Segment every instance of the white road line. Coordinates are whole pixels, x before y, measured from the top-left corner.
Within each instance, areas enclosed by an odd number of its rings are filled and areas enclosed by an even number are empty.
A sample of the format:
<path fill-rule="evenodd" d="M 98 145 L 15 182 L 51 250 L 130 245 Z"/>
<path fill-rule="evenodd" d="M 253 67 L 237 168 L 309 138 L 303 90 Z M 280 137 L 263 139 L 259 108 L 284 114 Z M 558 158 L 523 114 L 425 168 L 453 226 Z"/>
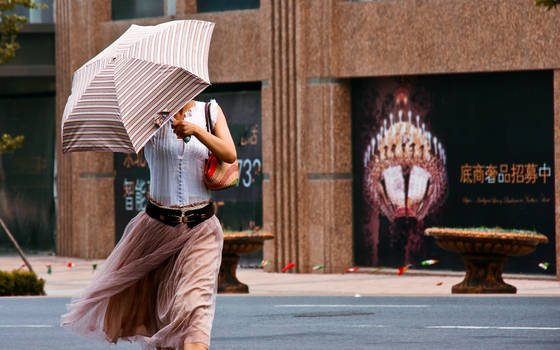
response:
<path fill-rule="evenodd" d="M 431 306 L 429 305 L 403 305 L 393 304 L 395 305 L 387 304 L 367 304 L 363 305 L 347 304 L 349 305 L 341 304 L 288 304 L 284 305 L 274 305 L 275 307 L 282 308 L 423 308 Z"/>
<path fill-rule="evenodd" d="M 0 325 L 0 328 L 50 328 L 55 327 L 52 325 Z"/>
<path fill-rule="evenodd" d="M 424 328 L 439 329 L 490 329 L 513 330 L 560 330 L 560 327 L 531 327 L 517 326 L 519 327 L 513 326 L 428 326 Z"/>

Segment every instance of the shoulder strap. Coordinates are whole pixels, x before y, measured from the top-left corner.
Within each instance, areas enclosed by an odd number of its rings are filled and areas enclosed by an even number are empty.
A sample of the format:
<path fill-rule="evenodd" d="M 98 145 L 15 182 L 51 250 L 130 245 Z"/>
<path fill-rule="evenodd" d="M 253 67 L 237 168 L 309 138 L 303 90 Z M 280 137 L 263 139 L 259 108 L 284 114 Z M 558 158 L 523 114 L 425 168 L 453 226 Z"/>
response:
<path fill-rule="evenodd" d="M 212 130 L 213 130 L 211 123 L 210 114 L 210 103 L 205 103 L 205 114 L 207 131 L 212 134 Z"/>
<path fill-rule="evenodd" d="M 213 129 L 211 124 L 210 113 L 210 103 L 205 103 L 205 115 L 207 131 L 211 134 L 213 134 L 212 129 Z M 212 153 L 209 148 L 208 151 L 209 158 L 212 154 Z"/>

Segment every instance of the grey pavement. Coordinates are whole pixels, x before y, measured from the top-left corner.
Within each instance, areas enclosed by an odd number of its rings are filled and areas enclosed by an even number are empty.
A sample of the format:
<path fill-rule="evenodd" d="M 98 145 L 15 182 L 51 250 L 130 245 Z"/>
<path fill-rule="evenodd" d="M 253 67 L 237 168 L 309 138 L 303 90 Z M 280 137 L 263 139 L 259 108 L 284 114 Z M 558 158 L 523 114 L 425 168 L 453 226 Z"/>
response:
<path fill-rule="evenodd" d="M 272 350 L 305 349 L 462 349 L 558 349 L 560 345 L 560 304 L 558 298 L 532 297 L 509 298 L 505 297 L 395 297 L 370 296 L 357 298 L 353 297 L 298 296 L 288 297 L 236 297 L 224 296 L 218 300 L 213 339 L 214 349 L 268 349 Z"/>
<path fill-rule="evenodd" d="M 459 349 L 463 350 L 480 349 L 506 349 L 510 350 L 545 349 L 558 349 L 560 344 L 560 300 L 554 297 L 452 296 L 413 297 L 407 296 L 394 297 L 380 296 L 353 297 L 349 296 L 249 296 L 219 295 L 212 335 L 211 350 L 283 350 L 306 349 L 314 350 L 367 349 Z M 59 318 L 70 298 L 16 297 L 0 299 L 0 349 L 18 350 L 22 349 L 47 350 L 55 349 L 90 350 L 115 349 L 121 350 L 140 349 L 141 345 L 122 342 L 114 345 L 82 337 L 58 326 Z"/>
<path fill-rule="evenodd" d="M 361 269 L 356 272 L 341 274 L 327 274 L 320 271 L 305 274 L 285 273 L 268 273 L 259 269 L 245 268 L 237 271 L 238 279 L 249 286 L 251 295 L 349 296 L 365 296 L 451 296 L 451 286 L 463 280 L 464 272 L 410 270 L 399 277 L 394 269 L 385 269 L 372 274 L 372 269 Z M 105 260 L 90 260 L 44 255 L 33 255 L 28 257 L 34 269 L 46 282 L 45 287 L 48 297 L 68 297 L 77 295 L 92 279 L 97 271 L 93 271 L 93 264 L 97 264 L 101 269 Z M 517 296 L 560 296 L 560 282 L 556 278 L 544 275 L 504 275 L 504 280 L 518 288 Z M 20 268 L 23 261 L 16 255 L 2 255 L 0 259 L 0 270 L 10 270 Z M 47 273 L 47 265 L 52 265 L 52 274 Z M 72 262 L 72 267 L 68 267 L 68 262 Z"/>

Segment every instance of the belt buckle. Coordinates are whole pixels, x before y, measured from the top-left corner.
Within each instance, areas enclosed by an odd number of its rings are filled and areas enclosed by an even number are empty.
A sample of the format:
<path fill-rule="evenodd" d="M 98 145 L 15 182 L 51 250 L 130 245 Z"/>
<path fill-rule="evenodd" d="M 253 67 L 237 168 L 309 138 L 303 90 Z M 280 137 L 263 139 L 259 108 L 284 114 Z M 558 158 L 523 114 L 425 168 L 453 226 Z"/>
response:
<path fill-rule="evenodd" d="M 174 224 L 178 224 L 182 222 L 182 216 L 172 215 L 167 215 L 167 218 L 172 219 L 173 219 Z"/>
<path fill-rule="evenodd" d="M 206 212 L 202 212 L 202 213 L 197 210 L 194 212 L 188 214 L 189 209 L 181 209 L 181 215 L 182 216 L 178 217 L 177 216 L 179 223 L 189 223 L 206 220 L 209 216 Z"/>
<path fill-rule="evenodd" d="M 187 223 L 192 222 L 191 218 L 196 214 L 186 214 L 188 210 L 181 209 L 181 215 L 179 218 L 179 223 Z"/>

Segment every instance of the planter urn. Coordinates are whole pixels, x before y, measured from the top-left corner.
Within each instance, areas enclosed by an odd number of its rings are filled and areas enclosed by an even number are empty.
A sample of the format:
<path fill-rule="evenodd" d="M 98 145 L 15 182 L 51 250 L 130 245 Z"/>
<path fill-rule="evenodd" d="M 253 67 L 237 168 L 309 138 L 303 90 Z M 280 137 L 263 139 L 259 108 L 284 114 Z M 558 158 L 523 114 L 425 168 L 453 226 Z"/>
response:
<path fill-rule="evenodd" d="M 548 243 L 548 238 L 544 235 L 528 231 L 496 229 L 468 229 L 446 228 L 429 228 L 425 230 L 425 235 L 434 237 L 437 245 L 443 249 L 461 254 L 466 268 L 466 274 L 464 280 L 452 287 L 452 293 L 516 293 L 516 287 L 504 282 L 502 278 L 503 266 L 509 256 L 520 256 L 528 254 L 534 251 L 539 243 Z"/>
<path fill-rule="evenodd" d="M 222 254 L 222 260 L 219 273 L 218 282 L 218 293 L 249 293 L 248 286 L 237 279 L 236 272 L 241 254 L 253 253 L 260 249 L 266 240 L 275 238 L 272 233 L 260 232 L 250 232 L 237 232 L 224 234 L 224 242 Z"/>

